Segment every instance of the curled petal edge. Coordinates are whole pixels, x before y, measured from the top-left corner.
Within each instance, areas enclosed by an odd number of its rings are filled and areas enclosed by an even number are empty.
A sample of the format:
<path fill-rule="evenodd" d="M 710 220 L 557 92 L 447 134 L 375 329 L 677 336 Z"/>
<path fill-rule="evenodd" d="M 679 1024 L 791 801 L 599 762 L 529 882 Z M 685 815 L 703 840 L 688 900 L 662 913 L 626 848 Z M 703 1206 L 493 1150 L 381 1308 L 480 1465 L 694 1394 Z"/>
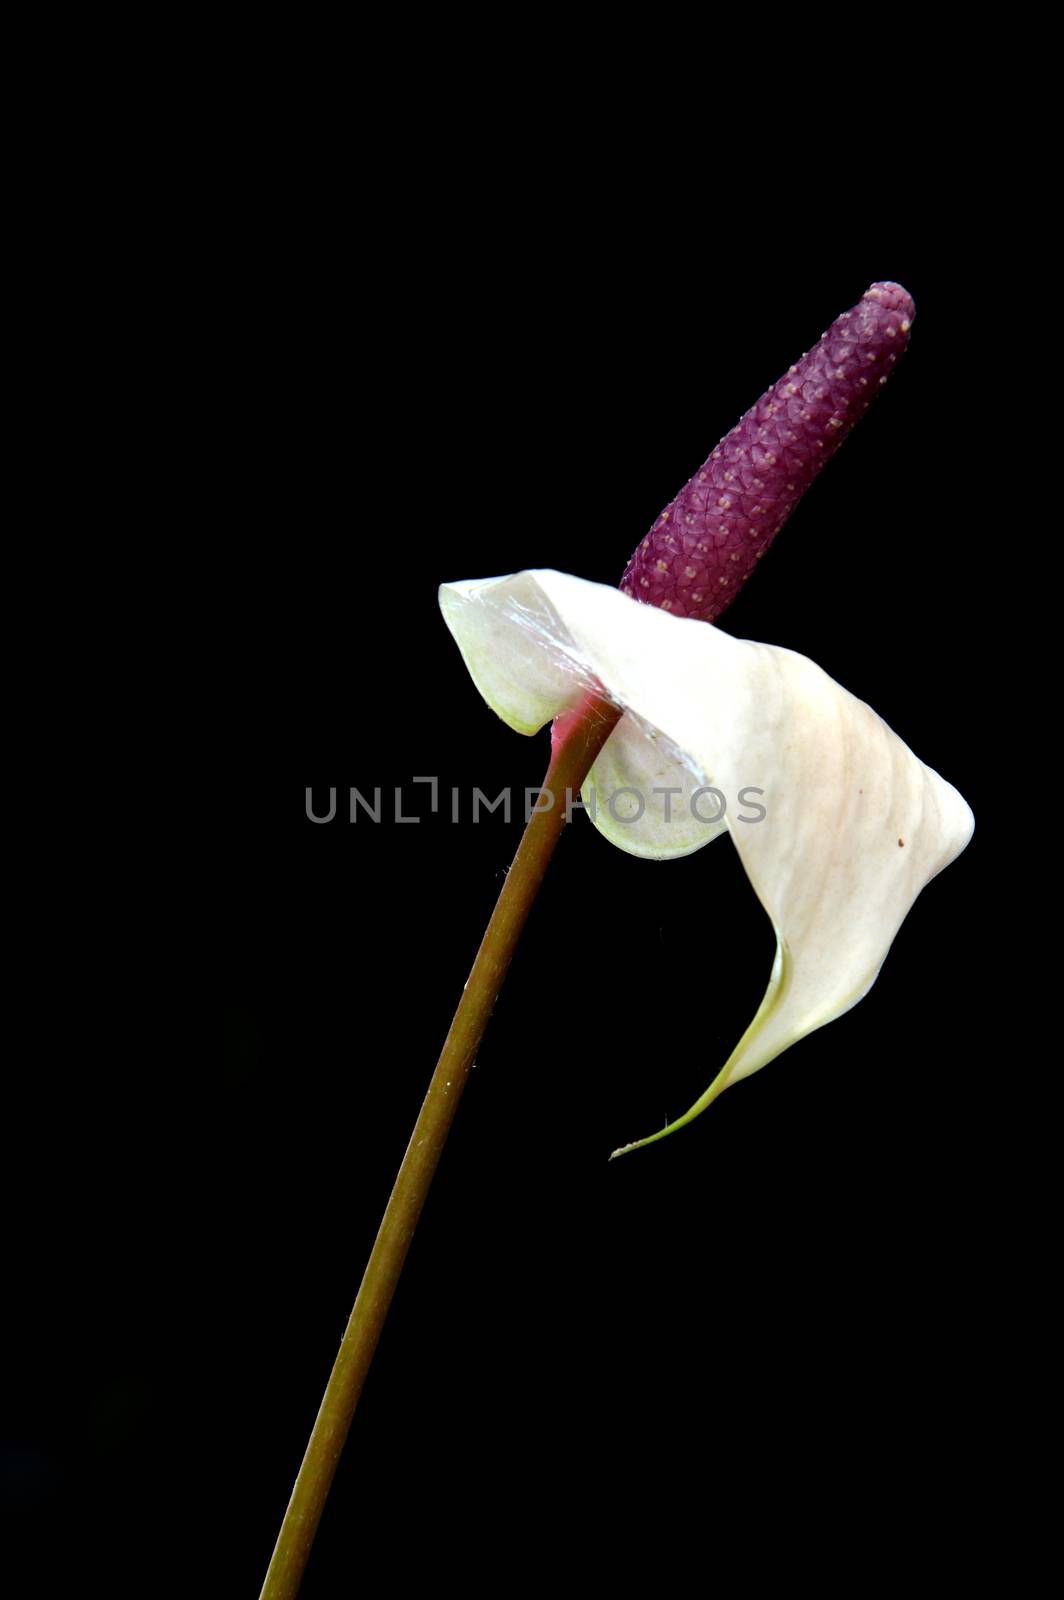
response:
<path fill-rule="evenodd" d="M 683 1116 L 614 1155 L 654 1142 L 695 1119 L 727 1086 L 760 1069 L 795 1042 L 853 1007 L 873 985 L 895 935 L 921 889 L 965 848 L 974 830 L 971 810 L 955 788 L 920 760 L 869 706 L 849 693 L 808 658 L 781 647 L 736 639 L 710 624 L 676 617 L 611 588 L 549 569 L 442 585 L 440 607 L 477 687 L 503 721 L 529 735 L 578 702 L 589 687 L 605 693 L 626 712 L 584 785 L 585 805 L 595 793 L 593 821 L 612 843 L 647 859 L 685 856 L 726 830 L 776 933 L 777 950 L 767 991 L 755 1018 L 704 1094 Z M 718 824 L 702 820 L 687 802 L 698 788 L 719 790 L 728 806 Z M 645 810 L 625 821 L 624 806 L 602 803 L 622 787 L 640 792 Z M 734 800 L 742 789 L 759 791 L 764 817 L 743 822 Z M 667 803 L 651 792 L 677 785 L 683 790 Z"/>

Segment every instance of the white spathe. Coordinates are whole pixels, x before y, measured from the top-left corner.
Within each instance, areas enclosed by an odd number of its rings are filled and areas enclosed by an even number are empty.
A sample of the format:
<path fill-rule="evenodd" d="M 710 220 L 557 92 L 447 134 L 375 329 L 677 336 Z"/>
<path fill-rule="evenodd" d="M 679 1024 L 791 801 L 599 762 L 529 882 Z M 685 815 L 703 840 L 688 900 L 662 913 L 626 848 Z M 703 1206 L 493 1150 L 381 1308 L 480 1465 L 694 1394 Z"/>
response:
<path fill-rule="evenodd" d="M 765 1000 L 734 1052 L 696 1105 L 645 1144 L 688 1122 L 730 1084 L 756 1071 L 806 1034 L 839 1016 L 864 996 L 876 978 L 898 928 L 922 888 L 963 850 L 973 833 L 973 813 L 956 789 L 918 759 L 877 714 L 805 657 L 784 648 L 735 639 L 715 627 L 636 602 L 618 590 L 549 569 L 441 586 L 440 607 L 475 683 L 491 707 L 513 728 L 530 735 L 577 702 L 587 688 L 600 687 L 626 712 L 589 776 L 583 798 L 596 789 L 595 824 L 615 843 L 637 855 L 661 860 L 690 853 L 726 828 L 777 935 L 777 953 Z M 716 827 L 700 820 L 689 804 L 694 790 L 710 786 L 724 794 L 728 809 Z M 624 807 L 639 809 L 635 796 L 607 804 L 618 788 L 637 790 L 646 808 L 642 816 L 624 821 Z M 718 803 L 702 796 L 694 809 L 712 817 Z M 667 801 L 652 790 L 679 785 L 685 792 Z M 764 790 L 747 806 L 738 802 L 740 790 Z M 761 806 L 766 814 L 756 822 L 741 821 Z"/>

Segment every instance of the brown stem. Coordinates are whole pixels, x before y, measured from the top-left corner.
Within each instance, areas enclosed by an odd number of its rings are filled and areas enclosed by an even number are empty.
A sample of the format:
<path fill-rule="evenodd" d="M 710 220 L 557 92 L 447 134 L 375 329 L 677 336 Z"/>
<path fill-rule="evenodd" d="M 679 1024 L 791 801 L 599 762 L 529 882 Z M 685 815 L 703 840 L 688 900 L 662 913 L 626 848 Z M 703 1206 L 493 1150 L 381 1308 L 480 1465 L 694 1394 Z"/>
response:
<path fill-rule="evenodd" d="M 300 1468 L 261 1593 L 261 1600 L 292 1600 L 296 1596 L 346 1438 L 418 1220 L 474 1060 L 524 926 L 565 823 L 567 791 L 575 795 L 622 713 L 619 707 L 589 691 L 579 718 L 565 725 L 565 736 L 554 750 L 543 789 L 554 799 L 549 809 L 537 809 L 531 816 L 480 946 L 403 1159 Z"/>

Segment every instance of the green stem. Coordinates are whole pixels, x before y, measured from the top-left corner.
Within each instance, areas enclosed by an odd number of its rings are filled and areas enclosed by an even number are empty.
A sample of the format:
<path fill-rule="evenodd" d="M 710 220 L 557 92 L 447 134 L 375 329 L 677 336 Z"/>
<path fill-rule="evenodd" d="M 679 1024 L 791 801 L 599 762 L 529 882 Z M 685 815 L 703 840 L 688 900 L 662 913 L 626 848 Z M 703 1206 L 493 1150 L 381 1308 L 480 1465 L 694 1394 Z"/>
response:
<path fill-rule="evenodd" d="M 543 788 L 553 796 L 553 806 L 532 813 L 482 941 L 398 1173 L 323 1399 L 278 1537 L 259 1600 L 292 1600 L 296 1596 L 358 1401 L 429 1188 L 478 1049 L 521 934 L 565 822 L 567 792 L 576 793 L 623 712 L 609 701 L 589 692 L 576 718 L 566 719 L 564 736 L 554 750 Z"/>

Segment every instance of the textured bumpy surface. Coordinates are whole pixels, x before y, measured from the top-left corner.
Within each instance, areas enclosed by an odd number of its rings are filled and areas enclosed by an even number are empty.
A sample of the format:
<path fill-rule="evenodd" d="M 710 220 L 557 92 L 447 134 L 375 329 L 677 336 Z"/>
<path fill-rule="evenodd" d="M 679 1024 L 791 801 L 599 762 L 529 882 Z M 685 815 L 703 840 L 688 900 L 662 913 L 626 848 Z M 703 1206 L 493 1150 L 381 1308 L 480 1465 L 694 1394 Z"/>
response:
<path fill-rule="evenodd" d="M 911 296 L 895 282 L 874 283 L 855 307 L 838 318 L 818 342 L 743 417 L 660 516 L 634 554 L 619 586 L 625 594 L 678 615 L 712 622 L 728 607 L 807 487 L 869 405 L 906 347 L 914 311 Z"/>

